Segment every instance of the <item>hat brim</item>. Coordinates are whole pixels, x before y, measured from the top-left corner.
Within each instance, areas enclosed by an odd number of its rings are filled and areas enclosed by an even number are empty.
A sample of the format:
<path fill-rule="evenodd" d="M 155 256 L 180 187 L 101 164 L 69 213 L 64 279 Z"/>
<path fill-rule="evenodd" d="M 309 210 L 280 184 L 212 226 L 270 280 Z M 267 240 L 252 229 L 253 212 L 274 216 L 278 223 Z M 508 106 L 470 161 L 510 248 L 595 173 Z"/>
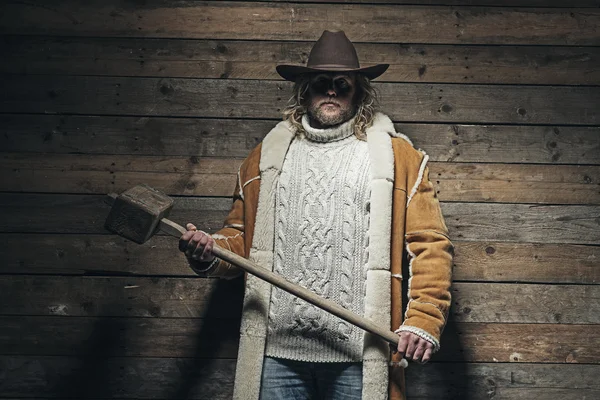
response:
<path fill-rule="evenodd" d="M 280 76 L 289 81 L 295 82 L 297 77 L 302 74 L 317 72 L 355 72 L 363 74 L 372 80 L 383 74 L 388 68 L 390 64 L 380 64 L 372 66 L 360 68 L 334 67 L 335 66 L 321 67 L 310 67 L 284 64 L 276 66 L 276 70 Z"/>

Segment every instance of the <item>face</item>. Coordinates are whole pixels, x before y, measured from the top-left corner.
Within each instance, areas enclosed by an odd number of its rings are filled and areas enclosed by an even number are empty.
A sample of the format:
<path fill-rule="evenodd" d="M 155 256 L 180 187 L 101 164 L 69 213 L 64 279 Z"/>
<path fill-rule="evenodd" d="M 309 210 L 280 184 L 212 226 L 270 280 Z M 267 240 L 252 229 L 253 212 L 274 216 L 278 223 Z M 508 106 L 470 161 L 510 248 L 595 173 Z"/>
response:
<path fill-rule="evenodd" d="M 338 125 L 348 120 L 353 117 L 356 111 L 356 106 L 354 103 L 354 99 L 356 91 L 356 80 L 353 74 L 329 72 L 325 72 L 312 75 L 310 79 L 309 88 L 309 94 L 308 115 L 316 128 L 323 128 Z"/>

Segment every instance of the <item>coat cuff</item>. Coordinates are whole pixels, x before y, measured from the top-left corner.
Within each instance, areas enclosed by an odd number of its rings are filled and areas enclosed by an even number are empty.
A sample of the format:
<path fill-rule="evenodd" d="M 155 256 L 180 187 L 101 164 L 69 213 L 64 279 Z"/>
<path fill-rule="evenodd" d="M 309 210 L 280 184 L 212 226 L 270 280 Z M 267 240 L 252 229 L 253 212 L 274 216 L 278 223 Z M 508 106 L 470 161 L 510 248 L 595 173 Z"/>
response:
<path fill-rule="evenodd" d="M 408 325 L 402 325 L 394 332 L 398 334 L 401 332 L 407 331 L 415 334 L 431 343 L 433 346 L 433 353 L 437 352 L 440 348 L 440 343 L 435 337 L 425 330 L 414 326 Z"/>
<path fill-rule="evenodd" d="M 201 276 L 205 276 L 213 270 L 219 262 L 219 258 L 215 257 L 211 262 L 202 262 L 192 261 L 190 262 L 190 266 L 194 271 L 196 273 Z"/>

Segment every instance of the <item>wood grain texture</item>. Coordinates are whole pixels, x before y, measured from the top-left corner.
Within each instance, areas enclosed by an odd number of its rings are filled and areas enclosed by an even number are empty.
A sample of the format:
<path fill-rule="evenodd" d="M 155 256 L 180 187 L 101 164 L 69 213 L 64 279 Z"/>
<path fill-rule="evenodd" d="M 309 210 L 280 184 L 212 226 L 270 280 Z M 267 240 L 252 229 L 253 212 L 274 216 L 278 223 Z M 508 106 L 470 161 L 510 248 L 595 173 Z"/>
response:
<path fill-rule="evenodd" d="M 600 12 L 600 1 L 484 0 L 177 1 L 33 1 L 0 3 L 0 208 L 0 397 L 4 399 L 228 399 L 232 396 L 243 289 L 243 279 L 228 281 L 198 278 L 189 267 L 174 238 L 158 235 L 140 246 L 108 233 L 103 226 L 108 210 L 103 193 L 122 190 L 143 181 L 176 197 L 172 220 L 193 223 L 210 232 L 220 228 L 231 203 L 230 196 L 239 164 L 279 120 L 292 86 L 275 73 L 277 63 L 303 64 L 322 29 L 344 29 L 356 45 L 362 66 L 390 62 L 390 70 L 375 82 L 384 109 L 397 127 L 430 155 L 431 174 L 456 251 L 450 316 L 441 341 L 442 348 L 427 365 L 411 364 L 407 372 L 408 399 L 580 400 L 600 398 L 600 264 L 598 260 L 600 245 Z"/>
<path fill-rule="evenodd" d="M 534 243 L 472 242 L 453 240 L 455 247 L 455 265 L 453 271 L 453 280 L 509 281 L 518 282 L 581 283 L 595 284 L 600 283 L 600 266 L 598 262 L 600 255 L 600 248 L 596 246 L 580 246 L 574 245 Z"/>
<path fill-rule="evenodd" d="M 319 0 L 315 2 L 332 3 L 360 3 L 375 4 L 399 4 L 422 5 L 456 5 L 479 6 L 499 6 L 498 0 Z M 578 0 L 567 3 L 561 0 L 502 0 L 501 6 L 507 7 L 511 6 L 526 7 L 533 7 L 537 6 L 546 7 L 570 8 L 577 7 L 600 7 L 600 1 L 596 0 Z M 312 3 L 316 0 L 295 0 L 296 3 Z M 287 2 L 287 0 L 259 0 L 262 2 Z"/>
<path fill-rule="evenodd" d="M 0 347 L 5 355 L 111 356 L 231 358 L 236 357 L 238 344 L 239 324 L 237 320 L 216 319 L 108 318 L 79 317 L 75 318 L 36 316 L 4 316 L 0 318 L 4 335 L 0 336 Z M 526 362 L 599 364 L 600 350 L 595 346 L 600 337 L 598 325 L 454 323 L 446 328 L 441 349 L 436 355 L 436 360 L 448 362 Z"/>
<path fill-rule="evenodd" d="M 442 211 L 450 231 L 450 236 L 459 240 L 483 240 L 525 242 L 548 243 L 564 243 L 597 245 L 600 240 L 600 209 L 593 206 L 564 206 L 542 205 L 467 203 L 442 203 Z"/>
<path fill-rule="evenodd" d="M 539 323 L 585 324 L 599 324 L 600 317 L 600 285 L 552 285 L 496 283 L 452 283 L 452 312 L 454 320 L 458 322 Z"/>
<path fill-rule="evenodd" d="M 4 261 L 0 265 L 0 274 L 50 274 L 104 276 L 185 276 L 192 277 L 197 275 L 188 267 L 185 257 L 177 250 L 178 243 L 174 238 L 165 236 L 156 236 L 150 241 L 140 245 L 117 236 L 92 234 L 86 235 L 43 234 L 0 234 L 0 258 Z M 33 247 L 35 252 L 29 251 Z"/>
<path fill-rule="evenodd" d="M 5 379 L 0 379 L 0 391 L 5 396 L 12 396 L 59 399 L 62 397 L 84 399 L 112 399 L 116 398 L 135 399 L 183 399 L 228 400 L 232 397 L 235 368 L 235 359 L 171 358 L 102 357 L 4 356 L 0 356 L 0 368 L 3 372 Z"/>
<path fill-rule="evenodd" d="M 20 232 L 57 233 L 84 233 L 111 234 L 103 227 L 111 207 L 104 202 L 105 196 L 97 195 L 29 195 L 25 197 L 15 194 L 0 194 L 0 231 Z M 214 231 L 221 228 L 231 205 L 231 199 L 223 198 L 193 198 L 184 197 L 176 199 L 176 206 L 168 216 L 176 222 L 183 223 L 197 221 L 199 226 L 208 231 Z"/>
<path fill-rule="evenodd" d="M 232 394 L 235 359 L 212 360 L 180 358 L 107 357 L 96 359 L 78 357 L 20 356 L 0 356 L 0 367 L 5 373 L 6 379 L 0 381 L 0 391 L 7 396 L 13 396 L 61 399 L 64 395 L 71 399 L 73 394 L 83 398 L 110 399 L 114 398 L 139 399 L 230 399 Z M 494 399 L 511 400 L 545 400 L 555 396 L 567 400 L 578 400 L 597 397 L 600 391 L 597 379 L 600 365 L 559 364 L 497 363 L 442 363 L 433 361 L 423 366 L 413 363 L 406 369 L 407 391 L 410 399 L 460 399 L 465 398 L 482 399 L 494 394 Z M 83 373 L 91 370 L 103 379 L 95 379 Z"/>
<path fill-rule="evenodd" d="M 474 162 L 529 163 L 572 164 L 600 164 L 600 128 L 594 127 L 536 126 L 465 125 L 417 124 L 395 123 L 396 130 L 407 134 L 413 141 L 416 147 L 424 149 L 430 156 L 430 160 L 441 161 Z"/>
<path fill-rule="evenodd" d="M 0 315 L 39 315 L 73 317 L 95 317 L 99 316 L 120 317 L 199 318 L 205 317 L 222 318 L 240 318 L 243 289 L 240 279 L 231 282 L 215 280 L 182 278 L 99 277 L 0 276 Z M 535 323 L 600 324 L 600 285 L 555 285 L 500 283 L 472 283 L 454 282 L 452 286 L 452 319 L 457 322 L 500 323 Z M 17 302 L 14 298 L 14 290 L 22 296 Z M 506 308 L 506 299 L 511 299 L 511 306 Z"/>
<path fill-rule="evenodd" d="M 0 9 L 0 34 L 39 34 L 69 36 L 160 37 L 173 38 L 268 40 L 316 40 L 324 29 L 343 29 L 353 42 L 445 43 L 579 45 L 598 45 L 600 36 L 596 28 L 600 23 L 600 12 L 595 9 L 519 8 L 491 7 L 404 6 L 356 4 L 305 4 L 238 2 L 207 2 L 183 1 L 172 3 L 161 0 L 133 3 L 123 0 L 109 3 L 94 1 L 85 4 L 72 0 L 49 4 L 45 1 L 35 0 L 25 3 L 4 3 Z M 230 26 L 235 19 L 235 30 Z"/>
<path fill-rule="evenodd" d="M 442 211 L 453 239 L 476 241 L 488 240 L 493 241 L 548 243 L 583 244 L 596 245 L 600 240 L 600 207 L 596 206 L 570 205 L 566 206 L 489 203 L 442 203 Z M 104 203 L 104 195 L 26 194 L 1 193 L 0 198 L 0 232 L 11 233 L 37 232 L 42 233 L 70 233 L 91 234 L 108 233 L 104 228 L 104 223 L 110 207 Z M 180 224 L 193 222 L 206 231 L 211 232 L 220 228 L 231 204 L 231 198 L 205 198 L 179 197 L 169 217 Z"/>
<path fill-rule="evenodd" d="M 15 74 L 90 75 L 119 76 L 254 79 L 283 80 L 274 68 L 279 64 L 305 64 L 313 44 L 309 42 L 153 39 L 127 38 L 101 38 L 4 36 L 0 54 L 0 72 Z M 389 69 L 376 81 L 403 82 L 587 85 L 600 85 L 600 47 L 499 46 L 363 43 L 355 45 L 362 66 L 384 63 L 390 64 Z"/>
<path fill-rule="evenodd" d="M 67 115 L 30 115 L 0 114 L 0 124 L 4 134 L 0 136 L 0 146 L 4 151 L 65 154 L 72 153 L 96 154 L 210 157 L 214 156 L 244 158 L 279 121 L 273 120 L 215 119 L 136 117 L 106 117 Z M 600 127 L 471 125 L 451 124 L 427 124 L 395 123 L 395 129 L 408 135 L 416 147 L 424 149 L 433 161 L 524 163 L 573 164 L 600 164 Z"/>
<path fill-rule="evenodd" d="M 243 285 L 240 279 L 232 281 L 200 278 L 116 277 L 64 277 L 0 276 L 0 300 L 0 315 L 39 315 L 73 317 L 91 316 L 132 317 L 191 318 L 239 318 L 243 295 Z M 182 269 L 187 266 L 187 262 L 181 259 Z M 14 293 L 19 293 L 19 299 L 15 302 Z M 174 250 L 172 256 L 178 256 Z"/>
<path fill-rule="evenodd" d="M 543 324 L 500 324 L 458 323 L 446 327 L 443 339 L 445 341 L 436 357 L 438 361 L 448 361 L 461 360 L 465 362 L 479 361 L 488 362 L 528 362 L 551 363 L 584 363 L 597 364 L 600 359 L 595 349 L 590 349 L 600 338 L 600 330 L 597 325 Z"/>
<path fill-rule="evenodd" d="M 0 153 L 0 170 L 4 176 L 0 190 L 17 192 L 74 193 L 102 194 L 110 192 L 120 193 L 140 183 L 145 183 L 169 195 L 232 196 L 241 159 L 178 157 L 133 156 L 125 158 L 113 155 L 44 155 L 25 153 Z M 431 162 L 430 166 L 430 179 L 434 182 L 440 201 L 506 202 L 519 203 L 564 204 L 600 204 L 600 166 L 569 166 L 502 164 L 447 163 Z"/>
<path fill-rule="evenodd" d="M 82 317 L 73 318 L 40 316 L 30 317 L 1 316 L 4 335 L 0 339 L 0 346 L 3 355 L 59 355 L 96 357 L 119 356 L 170 357 L 195 357 L 208 359 L 233 358 L 237 357 L 239 334 L 239 320 L 233 319 L 133 318 L 105 318 Z"/>
<path fill-rule="evenodd" d="M 227 118 L 279 118 L 289 96 L 290 83 L 277 81 L 161 78 L 135 78 L 60 76 L 4 76 L 0 80 L 5 89 L 0 94 L 0 111 L 15 113 L 56 113 L 110 115 L 164 116 L 185 116 Z M 501 86 L 403 83 L 375 83 L 382 105 L 382 110 L 394 120 L 417 122 L 454 122 L 593 125 L 600 123 L 600 113 L 596 105 L 600 103 L 600 91 L 595 87 L 518 86 L 505 85 Z"/>
<path fill-rule="evenodd" d="M 443 163 L 435 162 L 429 164 L 430 172 L 430 178 L 436 187 L 436 191 L 441 201 L 463 201 L 486 202 L 562 204 L 600 204 L 600 167 L 554 166 L 542 165 L 451 163 Z"/>
<path fill-rule="evenodd" d="M 115 276 L 197 276 L 188 266 L 184 256 L 176 250 L 177 241 L 165 236 L 157 236 L 141 246 L 116 236 L 91 234 L 77 236 L 61 234 L 6 234 L 0 234 L 0 274 L 7 274 Z M 517 243 L 453 240 L 455 247 L 455 264 L 453 268 L 453 281 L 477 281 L 600 284 L 599 251 L 598 246 L 588 246 L 561 244 Z M 29 250 L 35 247 L 35 253 Z"/>
<path fill-rule="evenodd" d="M 477 399 L 528 400 L 544 400 L 555 398 L 578 400 L 597 397 L 600 392 L 595 377 L 598 366 L 588 365 L 523 364 L 519 363 L 474 364 L 444 363 L 431 362 L 424 365 L 412 364 L 406 369 L 407 395 L 409 399 Z"/>

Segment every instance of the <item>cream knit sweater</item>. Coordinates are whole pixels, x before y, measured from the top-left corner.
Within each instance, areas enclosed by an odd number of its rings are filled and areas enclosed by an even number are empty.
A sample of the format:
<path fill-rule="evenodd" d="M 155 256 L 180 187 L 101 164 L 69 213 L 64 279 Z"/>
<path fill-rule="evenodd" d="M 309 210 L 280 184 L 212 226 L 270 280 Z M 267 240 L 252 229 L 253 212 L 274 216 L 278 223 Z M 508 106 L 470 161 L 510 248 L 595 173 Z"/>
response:
<path fill-rule="evenodd" d="M 290 146 L 283 165 L 276 194 L 274 270 L 288 279 L 358 314 L 363 315 L 366 276 L 370 198 L 369 177 L 370 169 L 367 143 L 356 138 L 353 132 L 353 119 L 333 128 L 317 129 L 310 127 L 306 114 L 302 121 L 306 133 L 296 138 Z M 304 361 L 329 362 L 361 361 L 363 346 L 363 331 L 344 321 L 274 286 L 271 296 L 266 352 L 268 356 Z"/>

